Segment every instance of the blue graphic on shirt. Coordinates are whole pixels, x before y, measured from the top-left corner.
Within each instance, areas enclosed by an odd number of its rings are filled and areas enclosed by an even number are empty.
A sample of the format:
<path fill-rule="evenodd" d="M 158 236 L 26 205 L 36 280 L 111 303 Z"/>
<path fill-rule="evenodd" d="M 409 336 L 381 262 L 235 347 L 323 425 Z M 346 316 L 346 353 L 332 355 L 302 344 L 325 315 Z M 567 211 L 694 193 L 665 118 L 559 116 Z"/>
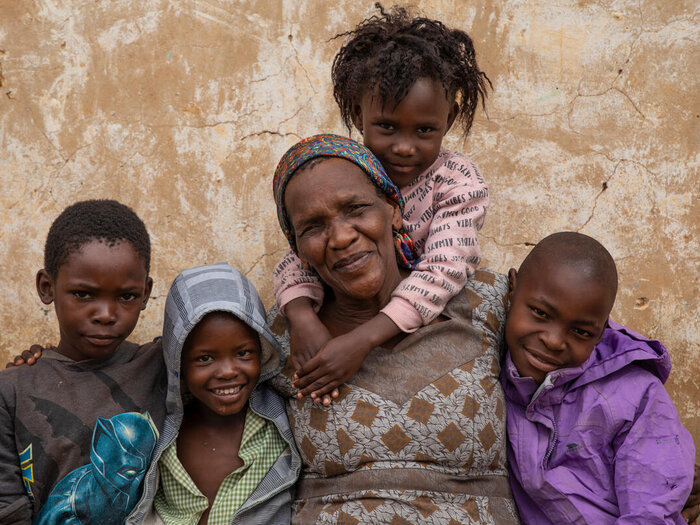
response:
<path fill-rule="evenodd" d="M 34 495 L 31 488 L 31 483 L 34 483 L 33 468 L 33 461 L 32 444 L 30 443 L 19 455 L 21 469 L 23 482 L 30 501 L 34 501 Z"/>
<path fill-rule="evenodd" d="M 90 464 L 73 470 L 56 484 L 38 515 L 34 525 L 87 525 L 91 524 L 122 525 L 139 499 L 141 483 L 149 465 L 151 456 L 158 438 L 158 432 L 149 414 L 130 412 L 117 415 L 109 419 L 97 418 L 91 445 Z"/>

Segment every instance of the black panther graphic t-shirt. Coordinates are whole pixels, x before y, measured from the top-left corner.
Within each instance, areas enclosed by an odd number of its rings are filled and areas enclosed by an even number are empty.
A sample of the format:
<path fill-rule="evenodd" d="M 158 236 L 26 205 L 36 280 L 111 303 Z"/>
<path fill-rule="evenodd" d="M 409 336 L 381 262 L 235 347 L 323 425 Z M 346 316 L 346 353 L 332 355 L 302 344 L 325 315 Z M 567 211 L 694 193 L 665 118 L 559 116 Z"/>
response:
<path fill-rule="evenodd" d="M 76 362 L 54 351 L 46 350 L 35 365 L 16 367 L 0 371 L 0 525 L 30 523 L 46 501 L 54 486 L 72 471 L 91 464 L 91 443 L 98 418 L 109 419 L 124 413 L 147 413 L 158 431 L 162 428 L 165 409 L 166 380 L 161 345 L 160 340 L 141 346 L 128 342 L 122 343 L 108 360 L 96 363 L 91 361 Z M 119 444 L 120 420 L 130 419 L 126 416 L 109 422 L 100 421 L 98 429 L 110 427 Z M 93 459 L 92 469 L 100 469 Z M 122 453 L 129 454 L 127 445 Z"/>

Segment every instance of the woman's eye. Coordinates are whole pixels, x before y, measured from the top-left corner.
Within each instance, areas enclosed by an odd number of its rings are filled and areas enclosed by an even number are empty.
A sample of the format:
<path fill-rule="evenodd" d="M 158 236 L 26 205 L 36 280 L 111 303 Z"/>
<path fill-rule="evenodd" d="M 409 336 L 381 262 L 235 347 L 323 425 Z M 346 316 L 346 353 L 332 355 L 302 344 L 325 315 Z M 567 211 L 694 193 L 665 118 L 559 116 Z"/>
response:
<path fill-rule="evenodd" d="M 301 229 L 300 236 L 305 236 L 312 235 L 318 232 L 320 228 L 319 225 L 315 224 L 311 224 L 306 226 Z"/>
<path fill-rule="evenodd" d="M 354 214 L 360 213 L 364 211 L 368 208 L 369 204 L 353 204 L 349 206 L 351 213 L 356 213 Z"/>

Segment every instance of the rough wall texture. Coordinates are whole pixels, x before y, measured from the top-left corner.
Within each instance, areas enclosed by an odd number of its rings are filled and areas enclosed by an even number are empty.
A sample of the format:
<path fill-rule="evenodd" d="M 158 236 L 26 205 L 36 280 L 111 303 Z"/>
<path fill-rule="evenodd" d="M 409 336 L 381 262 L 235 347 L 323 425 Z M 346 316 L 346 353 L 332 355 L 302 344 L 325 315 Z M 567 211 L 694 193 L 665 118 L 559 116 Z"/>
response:
<path fill-rule="evenodd" d="M 267 305 L 271 303 L 271 270 L 285 248 L 271 200 L 271 176 L 279 156 L 297 139 L 320 131 L 344 133 L 329 89 L 330 64 L 340 42 L 328 40 L 373 12 L 372 2 L 311 0 L 83 1 L 43 0 L 34 2 L 0 0 L 0 278 L 5 297 L 0 306 L 0 362 L 34 341 L 58 341 L 54 313 L 39 302 L 34 289 L 34 274 L 41 267 L 43 243 L 50 223 L 67 204 L 85 198 L 115 198 L 135 208 L 152 233 L 154 295 L 132 339 L 145 340 L 159 334 L 164 298 L 172 278 L 184 267 L 225 260 L 240 268 L 256 283 Z M 621 280 L 614 318 L 668 344 L 675 368 L 668 386 L 687 426 L 700 443 L 700 302 L 697 291 L 700 287 L 700 189 L 699 8 L 694 0 L 527 1 L 523 0 L 426 0 L 413 3 L 417 10 L 472 33 L 481 63 L 495 85 L 486 114 L 480 113 L 466 142 L 458 132 L 447 137 L 446 146 L 467 152 L 478 162 L 492 189 L 492 206 L 481 238 L 486 265 L 504 271 L 520 262 L 533 242 L 554 231 L 571 228 L 597 237 L 609 248 L 619 265 Z"/>

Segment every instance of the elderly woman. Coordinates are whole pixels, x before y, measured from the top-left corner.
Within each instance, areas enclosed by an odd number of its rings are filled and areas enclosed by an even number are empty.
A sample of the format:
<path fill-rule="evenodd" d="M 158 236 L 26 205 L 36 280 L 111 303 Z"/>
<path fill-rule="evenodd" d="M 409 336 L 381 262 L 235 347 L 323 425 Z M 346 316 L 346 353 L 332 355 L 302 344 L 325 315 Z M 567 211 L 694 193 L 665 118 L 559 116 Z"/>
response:
<path fill-rule="evenodd" d="M 480 271 L 447 306 L 438 321 L 371 351 L 355 376 L 340 388 L 340 394 L 328 408 L 297 397 L 292 382 L 294 371 L 290 361 L 275 383 L 287 397 L 287 411 L 305 464 L 293 508 L 295 523 L 517 523 L 517 515 L 508 484 L 505 448 L 504 398 L 498 379 L 506 283 L 502 276 Z M 377 315 L 407 272 L 396 260 L 405 261 L 401 195 L 368 149 L 349 139 L 332 135 L 319 135 L 298 143 L 283 156 L 274 177 L 275 196 L 281 227 L 300 259 L 318 274 L 328 291 L 318 316 L 334 338 Z M 283 316 L 273 314 L 272 327 L 280 334 L 288 356 L 289 340 Z"/>

